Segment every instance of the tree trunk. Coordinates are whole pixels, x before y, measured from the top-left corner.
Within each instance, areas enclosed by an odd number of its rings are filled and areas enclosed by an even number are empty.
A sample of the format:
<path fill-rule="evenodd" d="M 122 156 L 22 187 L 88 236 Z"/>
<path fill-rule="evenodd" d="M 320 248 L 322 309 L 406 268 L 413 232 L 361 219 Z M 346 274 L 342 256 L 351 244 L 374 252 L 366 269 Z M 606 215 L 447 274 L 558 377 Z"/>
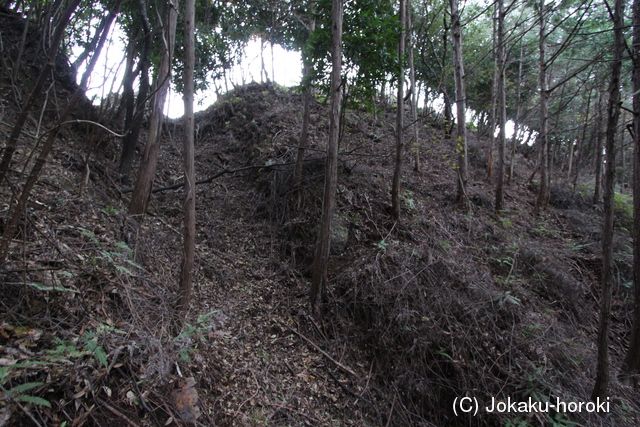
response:
<path fill-rule="evenodd" d="M 274 62 L 275 64 L 274 55 L 274 44 L 271 40 L 270 43 L 271 63 L 271 81 L 274 82 L 275 82 L 275 67 Z"/>
<path fill-rule="evenodd" d="M 568 158 L 568 162 L 567 179 L 569 180 L 571 177 L 573 165 L 573 160 L 575 147 L 576 143 L 573 142 L 575 141 L 570 141 L 570 145 Z"/>
<path fill-rule="evenodd" d="M 534 167 L 532 172 L 528 180 L 527 181 L 527 185 L 531 185 L 535 176 L 539 170 L 540 168 L 540 164 L 542 156 L 542 154 L 540 144 L 537 138 L 534 144 L 536 146 L 535 151 L 536 149 L 536 159 Z M 538 136 L 539 138 L 539 133 Z"/>
<path fill-rule="evenodd" d="M 450 0 L 451 8 L 451 29 L 453 41 L 454 53 L 454 72 L 456 91 L 456 105 L 457 139 L 456 150 L 458 154 L 458 165 L 457 172 L 458 176 L 457 191 L 457 201 L 460 206 L 464 208 L 468 207 L 468 198 L 466 193 L 467 185 L 468 166 L 466 132 L 466 100 L 464 80 L 464 67 L 462 51 L 462 35 L 459 11 L 458 8 L 458 0 Z"/>
<path fill-rule="evenodd" d="M 626 111 L 622 110 L 621 113 L 621 117 L 618 128 L 620 145 L 620 168 L 623 173 L 621 175 L 619 180 L 620 192 L 623 193 L 625 192 L 625 184 L 627 184 L 625 170 L 626 160 L 624 146 L 625 148 L 625 135 Z"/>
<path fill-rule="evenodd" d="M 141 215 L 145 213 L 147 207 L 156 170 L 160 138 L 162 127 L 164 106 L 170 83 L 171 69 L 175 39 L 177 16 L 178 0 L 170 0 L 166 18 L 167 22 L 163 49 L 158 73 L 155 84 L 156 92 L 152 100 L 152 114 L 150 119 L 148 140 L 143 159 L 139 172 L 129 208 L 129 213 L 135 215 Z"/>
<path fill-rule="evenodd" d="M 447 90 L 446 77 L 446 73 L 444 65 L 442 66 L 442 74 L 440 80 L 440 87 L 444 103 L 444 117 L 445 139 L 450 139 L 453 128 L 453 122 L 451 100 Z M 443 12 L 443 31 L 442 38 L 443 46 L 441 62 L 445 65 L 448 61 L 448 49 L 447 47 L 448 43 L 450 26 L 447 22 L 447 14 Z"/>
<path fill-rule="evenodd" d="M 505 156 L 506 136 L 505 132 L 506 122 L 506 104 L 505 75 L 506 53 L 504 43 L 504 20 L 505 16 L 504 7 L 504 0 L 497 0 L 498 13 L 496 57 L 497 61 L 497 70 L 498 74 L 497 85 L 498 115 L 500 128 L 498 139 L 498 156 L 497 175 L 496 196 L 495 207 L 496 213 L 504 209 L 504 186 L 505 164 Z"/>
<path fill-rule="evenodd" d="M 195 53 L 194 41 L 195 27 L 195 0 L 186 0 L 184 14 L 184 45 L 185 53 L 183 81 L 184 85 L 184 124 L 185 128 L 184 145 L 184 167 L 185 171 L 184 182 L 185 199 L 184 206 L 185 221 L 184 232 L 184 251 L 181 269 L 180 298 L 177 307 L 179 315 L 177 325 L 181 326 L 186 316 L 189 306 L 192 289 L 192 272 L 194 257 L 195 233 L 195 177 L 194 154 L 194 138 L 195 134 L 194 117 L 194 75 Z"/>
<path fill-rule="evenodd" d="M 585 120 L 581 137 L 578 141 L 576 149 L 577 153 L 576 155 L 574 172 L 572 186 L 574 191 L 576 188 L 583 156 L 583 151 L 585 147 L 585 143 L 589 120 L 589 115 L 591 103 L 591 98 L 593 90 L 593 86 L 589 91 L 588 95 L 587 104 L 585 115 Z"/>
<path fill-rule="evenodd" d="M 633 262 L 634 298 L 634 312 L 629 345 L 622 367 L 623 377 L 627 379 L 635 378 L 635 386 L 638 382 L 637 377 L 640 372 L 640 240 L 640 122 L 640 117 L 634 113 L 633 124 L 634 133 L 633 176 L 634 230 Z M 640 113 L 640 0 L 633 0 L 633 44 L 632 53 L 634 58 L 632 75 L 633 79 L 633 110 Z"/>
<path fill-rule="evenodd" d="M 536 207 L 537 210 L 545 210 L 548 203 L 549 197 L 549 178 L 548 180 L 549 168 L 548 137 L 548 101 L 549 97 L 547 68 L 546 57 L 546 21 L 545 0 L 540 0 L 539 9 L 540 18 L 539 41 L 539 79 L 540 101 L 540 125 L 539 134 L 541 155 L 540 164 L 540 183 Z"/>
<path fill-rule="evenodd" d="M 606 131 L 606 158 L 604 216 L 602 239 L 603 260 L 602 287 L 600 305 L 600 316 L 597 341 L 598 357 L 595 385 L 591 397 L 593 401 L 606 398 L 609 381 L 609 364 L 608 337 L 611 320 L 611 290 L 613 279 L 613 248 L 614 218 L 614 188 L 616 168 L 615 160 L 616 148 L 615 140 L 620 110 L 620 79 L 624 39 L 623 31 L 624 21 L 624 0 L 615 0 L 614 7 L 614 54 L 609 91 L 608 119 Z"/>
<path fill-rule="evenodd" d="M 72 64 L 72 68 L 77 70 L 80 66 L 88 57 L 95 49 L 98 43 L 106 26 L 111 26 L 112 20 L 116 17 L 111 14 L 102 17 L 100 22 L 92 39 L 82 52 L 76 59 Z"/>
<path fill-rule="evenodd" d="M 595 143 L 596 157 L 595 174 L 593 204 L 595 206 L 599 203 L 601 190 L 602 172 L 603 157 L 602 140 L 603 136 L 602 125 L 603 118 L 602 117 L 602 108 L 601 104 L 602 98 L 602 94 L 598 93 L 598 109 L 596 123 L 596 134 Z"/>
<path fill-rule="evenodd" d="M 3 181 L 8 171 L 12 158 L 17 146 L 17 142 L 30 110 L 36 100 L 41 94 L 44 83 L 50 76 L 51 71 L 55 64 L 55 60 L 68 22 L 81 0 L 72 0 L 62 14 L 54 32 L 46 61 L 30 94 L 24 104 L 20 113 L 4 146 L 2 161 L 0 163 L 0 184 Z"/>
<path fill-rule="evenodd" d="M 22 57 L 24 53 L 24 50 L 31 20 L 33 15 L 33 9 L 29 8 L 26 19 L 24 19 L 24 26 L 20 44 L 19 46 L 18 53 L 13 65 L 12 75 L 11 73 L 12 84 L 14 84 L 18 77 L 22 61 Z"/>
<path fill-rule="evenodd" d="M 498 100 L 499 84 L 499 72 L 498 43 L 499 43 L 497 35 L 498 29 L 497 21 L 499 20 L 497 4 L 494 4 L 494 10 L 492 20 L 493 25 L 492 42 L 494 65 L 492 80 L 491 109 L 489 116 L 489 122 L 488 126 L 489 132 L 490 142 L 487 161 L 487 183 L 490 183 L 493 175 L 494 163 L 494 159 L 493 154 L 495 146 L 495 134 L 496 116 Z"/>
<path fill-rule="evenodd" d="M 420 149 L 418 125 L 417 100 L 418 89 L 416 84 L 414 55 L 414 45 L 415 41 L 413 36 L 413 32 L 411 16 L 411 4 L 410 0 L 407 3 L 407 29 L 409 36 L 409 57 L 408 57 L 410 68 L 411 101 L 411 107 L 413 136 L 414 162 L 414 170 L 419 173 L 421 168 L 420 161 Z"/>
<path fill-rule="evenodd" d="M 140 0 L 140 13 L 142 17 L 142 23 L 144 35 L 143 49 L 140 56 L 140 62 L 136 71 L 126 74 L 123 80 L 123 97 L 125 97 L 126 106 L 125 127 L 126 133 L 122 143 L 122 150 L 119 168 L 120 180 L 122 184 L 129 184 L 129 176 L 137 148 L 139 136 L 142 125 L 142 117 L 149 88 L 149 74 L 151 47 L 151 28 L 146 14 L 147 0 Z M 134 106 L 132 85 L 136 75 L 140 75 L 140 84 L 137 98 Z"/>
<path fill-rule="evenodd" d="M 268 82 L 269 82 L 269 80 L 265 65 L 264 57 L 265 43 L 264 38 L 265 37 L 261 36 L 261 49 L 260 53 L 261 65 L 261 83 Z"/>
<path fill-rule="evenodd" d="M 297 189 L 300 185 L 302 178 L 303 165 L 305 150 L 308 144 L 308 138 L 310 119 L 310 114 L 312 94 L 312 85 L 310 79 L 310 74 L 312 67 L 312 60 L 308 57 L 309 53 L 305 51 L 303 54 L 304 67 L 303 68 L 303 78 L 302 80 L 305 86 L 302 128 L 299 141 L 295 166 L 294 171 L 294 185 Z M 313 18 L 309 29 L 310 35 L 315 29 L 315 18 Z M 311 13 L 313 13 L 313 2 L 311 5 Z"/>
<path fill-rule="evenodd" d="M 445 89 L 443 89 L 444 111 L 444 123 L 445 139 L 451 139 L 451 136 L 454 125 L 452 109 L 451 100 L 448 94 Z"/>
<path fill-rule="evenodd" d="M 520 106 L 521 96 L 522 74 L 523 60 L 523 44 L 520 40 L 520 55 L 519 62 L 517 86 L 516 105 L 516 112 L 514 122 L 514 132 L 512 137 L 511 146 L 511 159 L 507 181 L 507 186 L 511 185 L 513 178 L 515 161 L 517 142 L 517 136 L 519 128 L 519 123 L 521 110 Z"/>
<path fill-rule="evenodd" d="M 340 116 L 340 101 L 342 89 L 341 80 L 342 62 L 341 64 L 342 47 L 343 0 L 332 0 L 332 66 L 330 104 L 331 104 L 329 139 L 327 150 L 327 157 L 325 171 L 325 180 L 321 224 L 314 258 L 311 291 L 311 307 L 314 312 L 318 309 L 321 303 L 327 278 L 327 270 L 330 248 L 333 216 L 335 209 L 335 196 L 337 185 L 337 163 L 339 140 Z"/>
<path fill-rule="evenodd" d="M 402 172 L 402 159 L 404 147 L 404 75 L 405 35 L 406 13 L 406 0 L 399 0 L 399 20 L 401 27 L 398 42 L 398 49 L 399 67 L 398 72 L 397 103 L 396 132 L 396 151 L 394 173 L 392 183 L 392 215 L 395 221 L 400 220 L 400 184 Z"/>

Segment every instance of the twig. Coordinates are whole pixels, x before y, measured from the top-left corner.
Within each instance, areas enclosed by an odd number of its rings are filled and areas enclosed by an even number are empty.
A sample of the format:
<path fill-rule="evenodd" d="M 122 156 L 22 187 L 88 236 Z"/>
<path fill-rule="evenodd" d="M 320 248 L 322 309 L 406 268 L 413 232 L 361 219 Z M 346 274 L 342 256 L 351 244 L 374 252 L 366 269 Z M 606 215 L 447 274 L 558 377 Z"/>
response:
<path fill-rule="evenodd" d="M 33 416 L 20 402 L 13 400 L 15 401 L 13 403 L 17 404 L 17 405 L 33 422 L 37 427 L 42 427 L 42 426 Z"/>
<path fill-rule="evenodd" d="M 97 397 L 96 396 L 96 400 L 108 410 L 112 413 L 120 418 L 125 421 L 128 425 L 136 427 L 139 426 L 134 422 L 132 421 L 126 416 L 111 406 L 103 400 Z"/>
<path fill-rule="evenodd" d="M 357 399 L 361 400 L 369 405 L 378 413 L 377 409 L 373 403 L 361 395 L 352 390 L 341 382 L 338 379 L 334 374 L 329 367 L 325 365 L 330 377 L 346 392 Z"/>
<path fill-rule="evenodd" d="M 298 415 L 308 418 L 308 419 L 317 423 L 320 425 L 323 423 L 323 420 L 318 419 L 311 416 L 302 412 L 291 407 L 286 405 L 286 400 L 284 403 L 279 405 L 267 402 L 263 403 L 268 406 L 276 407 L 276 409 L 272 415 L 271 416 L 271 417 L 281 409 L 285 409 Z"/>
<path fill-rule="evenodd" d="M 155 416 L 153 412 L 149 407 L 147 404 L 143 395 L 139 388 L 138 384 L 137 379 L 132 369 L 131 364 L 127 364 L 129 369 L 130 374 L 132 378 L 132 382 L 137 392 L 140 402 L 146 411 L 155 418 Z M 156 422 L 158 421 L 156 418 Z"/>
<path fill-rule="evenodd" d="M 76 120 L 72 120 L 64 122 L 59 125 L 60 126 L 67 124 L 71 124 L 76 123 L 80 124 L 81 123 L 91 124 L 99 127 L 116 137 L 120 138 L 124 138 L 127 134 L 119 134 L 115 132 L 103 125 L 99 123 L 94 121 L 77 119 Z"/>
<path fill-rule="evenodd" d="M 391 424 L 392 415 L 395 404 L 397 397 L 396 393 L 395 395 L 394 393 L 394 398 L 392 404 L 388 417 L 388 420 L 386 424 L 386 427 L 389 427 Z"/>
<path fill-rule="evenodd" d="M 239 414 L 243 414 L 240 411 L 244 405 L 252 399 L 256 397 L 260 391 L 260 385 L 253 371 L 251 371 L 252 374 L 256 383 L 257 387 L 256 391 L 248 398 L 243 402 L 242 403 L 235 412 Z"/>
<path fill-rule="evenodd" d="M 358 378 L 358 376 L 352 369 L 345 365 L 341 363 L 324 351 L 316 344 L 308 338 L 290 327 L 289 326 L 278 321 L 281 325 L 287 328 L 305 341 L 337 366 L 346 372 Z"/>
<path fill-rule="evenodd" d="M 274 168 L 275 167 L 284 166 L 294 164 L 294 162 L 288 162 L 286 163 L 281 163 L 266 165 L 255 165 L 243 167 L 235 169 L 224 169 L 212 176 L 202 180 L 196 181 L 196 185 L 204 184 L 209 183 L 221 176 L 226 174 L 230 174 L 247 170 L 256 169 Z M 180 188 L 184 186 L 184 182 L 164 187 L 156 188 L 151 191 L 153 193 L 176 189 Z M 124 194 L 133 192 L 135 190 L 132 188 L 120 190 Z M 309 159 L 305 159 L 305 161 L 310 161 L 315 159 L 310 158 Z"/>

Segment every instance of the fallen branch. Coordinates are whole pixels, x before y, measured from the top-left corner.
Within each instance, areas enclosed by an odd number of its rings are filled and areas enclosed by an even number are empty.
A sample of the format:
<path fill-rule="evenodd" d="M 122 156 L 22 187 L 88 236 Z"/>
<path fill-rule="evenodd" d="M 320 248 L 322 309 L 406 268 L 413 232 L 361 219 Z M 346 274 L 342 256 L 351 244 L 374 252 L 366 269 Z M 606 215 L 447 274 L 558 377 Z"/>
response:
<path fill-rule="evenodd" d="M 329 375 L 340 387 L 342 389 L 348 394 L 366 403 L 372 407 L 377 413 L 377 409 L 373 403 L 361 395 L 352 390 L 341 382 L 335 375 L 328 366 L 325 366 Z"/>
<path fill-rule="evenodd" d="M 323 350 L 316 344 L 308 338 L 297 331 L 293 329 L 287 325 L 280 322 L 279 323 L 283 326 L 287 328 L 305 341 L 324 356 L 332 362 L 337 366 L 346 372 L 358 378 L 358 376 L 352 369 L 338 361 Z"/>
<path fill-rule="evenodd" d="M 132 426 L 137 426 L 137 424 L 131 420 L 125 415 L 116 409 L 111 406 L 106 402 L 102 399 L 96 398 L 96 399 L 102 406 L 103 407 L 113 414 L 118 417 L 129 425 Z"/>
<path fill-rule="evenodd" d="M 255 165 L 243 167 L 235 169 L 224 169 L 212 176 L 202 180 L 196 181 L 196 185 L 210 183 L 221 176 L 227 174 L 231 174 L 248 170 L 257 169 L 264 169 L 295 164 L 295 162 L 288 162 L 284 163 L 277 163 L 266 165 Z M 168 186 L 152 189 L 151 193 L 154 193 L 177 189 L 185 186 L 184 182 L 179 183 Z M 120 191 L 124 194 L 133 192 L 133 188 L 128 188 Z M 317 158 L 309 158 L 304 160 L 305 162 L 315 160 Z"/>

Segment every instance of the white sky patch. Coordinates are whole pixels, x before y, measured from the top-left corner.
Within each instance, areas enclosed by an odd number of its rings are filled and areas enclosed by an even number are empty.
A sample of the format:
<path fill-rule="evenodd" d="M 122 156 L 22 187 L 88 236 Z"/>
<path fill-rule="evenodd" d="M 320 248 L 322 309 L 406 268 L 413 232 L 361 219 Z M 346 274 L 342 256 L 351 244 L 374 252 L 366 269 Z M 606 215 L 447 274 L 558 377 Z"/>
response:
<path fill-rule="evenodd" d="M 121 29 L 118 25 L 114 25 L 91 77 L 86 95 L 96 103 L 105 98 L 111 93 L 121 93 L 126 56 L 125 36 Z M 263 53 L 266 71 L 269 79 L 273 78 L 280 85 L 289 87 L 300 84 L 302 73 L 301 53 L 286 50 L 277 45 L 273 46 L 273 58 L 271 54 L 271 46 L 265 42 Z M 253 38 L 248 44 L 245 50 L 245 54 L 238 65 L 234 66 L 228 73 L 229 79 L 237 85 L 254 81 L 261 82 L 261 44 L 259 38 Z M 196 93 L 195 111 L 205 110 L 217 100 L 214 85 L 225 88 L 223 80 L 210 83 L 210 88 L 206 91 L 200 91 Z M 184 103 L 181 94 L 170 90 L 165 107 L 165 113 L 169 118 L 180 118 L 184 113 Z M 75 45 L 72 49 L 72 62 L 82 53 L 83 49 Z M 78 84 L 86 67 L 86 62 L 79 67 L 77 78 Z"/>
<path fill-rule="evenodd" d="M 276 83 L 288 87 L 300 84 L 302 76 L 302 63 L 300 53 L 286 50 L 275 44 L 273 48 L 273 63 L 272 65 L 271 46 L 265 42 L 263 53 L 266 71 L 269 79 L 273 76 Z M 261 59 L 260 54 L 261 44 L 259 39 L 254 38 L 250 41 L 245 49 L 245 53 L 239 64 L 233 67 L 228 74 L 231 81 L 237 85 L 253 82 L 261 82 Z M 218 99 L 213 85 L 217 84 L 224 88 L 224 81 L 212 82 L 208 91 L 196 93 L 196 103 L 194 107 L 195 112 L 204 110 L 214 103 Z M 184 106 L 182 95 L 172 90 L 165 108 L 165 114 L 172 118 L 180 118 L 184 113 Z"/>

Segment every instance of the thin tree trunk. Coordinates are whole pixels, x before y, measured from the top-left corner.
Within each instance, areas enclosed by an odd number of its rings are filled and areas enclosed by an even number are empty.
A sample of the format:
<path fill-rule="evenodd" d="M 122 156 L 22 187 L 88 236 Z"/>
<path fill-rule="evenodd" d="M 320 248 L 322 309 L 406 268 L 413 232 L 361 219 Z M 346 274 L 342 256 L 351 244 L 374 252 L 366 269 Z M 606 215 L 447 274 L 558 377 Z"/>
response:
<path fill-rule="evenodd" d="M 616 167 L 615 161 L 616 147 L 615 140 L 620 110 L 620 79 L 624 39 L 623 31 L 624 21 L 624 0 L 615 0 L 614 7 L 614 58 L 612 66 L 609 94 L 608 119 L 606 133 L 606 159 L 604 217 L 602 237 L 603 263 L 601 301 L 600 299 L 600 316 L 597 341 L 598 355 L 595 384 L 591 397 L 593 401 L 597 399 L 605 399 L 608 390 L 609 380 L 609 360 L 608 341 L 611 319 L 611 290 L 613 279 L 614 190 Z"/>
<path fill-rule="evenodd" d="M 450 0 L 451 8 L 451 28 L 454 50 L 454 72 L 456 91 L 456 97 L 457 115 L 456 119 L 457 127 L 457 139 L 456 150 L 458 154 L 458 165 L 457 202 L 463 208 L 468 207 L 468 198 L 466 193 L 468 169 L 466 130 L 466 100 L 464 80 L 464 67 L 462 51 L 462 35 L 459 11 L 458 8 L 458 0 Z"/>
<path fill-rule="evenodd" d="M 184 47 L 185 51 L 184 72 L 184 123 L 185 129 L 184 146 L 185 194 L 184 211 L 185 215 L 184 238 L 184 252 L 181 270 L 180 297 L 177 308 L 179 314 L 178 325 L 182 326 L 188 310 L 192 289 L 192 273 L 194 257 L 195 233 L 195 177 L 194 154 L 194 137 L 195 133 L 194 118 L 194 75 L 195 53 L 194 39 L 195 29 L 195 0 L 186 0 L 185 4 L 184 27 Z"/>
<path fill-rule="evenodd" d="M 629 346 L 622 367 L 622 378 L 629 380 L 634 379 L 634 386 L 638 386 L 638 374 L 640 374 L 640 240 L 640 116 L 634 113 L 633 124 L 634 133 L 633 176 L 634 216 L 633 276 L 634 284 L 634 306 L 633 323 L 631 328 Z M 633 108 L 635 112 L 640 112 L 640 0 L 634 0 L 633 5 L 633 66 L 632 76 L 633 80 Z"/>
<path fill-rule="evenodd" d="M 505 75 L 506 53 L 504 42 L 504 0 L 497 0 L 498 13 L 497 34 L 497 47 L 496 54 L 498 73 L 497 88 L 498 110 L 499 122 L 500 128 L 498 140 L 498 159 L 495 209 L 497 213 L 504 209 L 504 186 L 505 164 L 505 158 L 506 136 L 505 132 L 506 124 L 506 102 Z"/>
<path fill-rule="evenodd" d="M 123 89 L 123 98 L 126 94 L 127 109 L 125 123 L 126 135 L 123 139 L 119 170 L 121 184 L 129 184 L 129 177 L 138 144 L 139 135 L 142 125 L 142 116 L 144 109 L 149 88 L 149 74 L 151 47 L 151 28 L 146 14 L 147 0 L 139 0 L 139 7 L 144 34 L 143 49 L 141 53 L 138 68 L 136 72 L 132 72 L 125 78 L 126 82 L 125 89 Z M 134 106 L 132 85 L 136 75 L 140 75 L 140 82 L 138 94 Z"/>
<path fill-rule="evenodd" d="M 444 105 L 444 117 L 445 139 L 450 139 L 453 128 L 452 105 L 447 89 L 445 68 L 443 65 L 442 70 L 442 74 L 440 80 L 440 86 L 443 97 Z M 447 22 L 447 14 L 443 12 L 443 33 L 442 38 L 443 46 L 441 63 L 445 65 L 448 61 L 447 57 L 448 53 L 448 43 L 450 26 Z"/>
<path fill-rule="evenodd" d="M 268 82 L 269 80 L 265 65 L 264 57 L 264 53 L 265 47 L 264 37 L 261 36 L 261 49 L 260 53 L 261 65 L 261 83 Z"/>
<path fill-rule="evenodd" d="M 91 41 L 73 63 L 72 66 L 73 69 L 77 70 L 80 66 L 95 49 L 99 41 L 102 36 L 102 33 L 107 25 L 110 27 L 112 21 L 115 17 L 110 14 L 103 17 L 98 26 L 95 34 Z"/>
<path fill-rule="evenodd" d="M 274 82 L 275 82 L 275 78 L 274 51 L 274 43 L 270 41 L 271 64 L 271 81 Z"/>
<path fill-rule="evenodd" d="M 152 113 L 150 121 L 148 140 L 143 159 L 139 172 L 129 208 L 129 213 L 135 215 L 143 215 L 146 211 L 157 166 L 157 159 L 160 146 L 160 136 L 162 127 L 164 106 L 170 83 L 171 69 L 175 39 L 177 16 L 178 0 L 170 0 L 167 13 L 167 29 L 164 35 L 164 46 L 161 58 L 159 71 L 154 85 L 157 89 L 152 101 Z"/>
<path fill-rule="evenodd" d="M 81 83 L 69 100 L 66 108 L 61 114 L 55 127 L 49 132 L 46 140 L 26 181 L 13 213 L 11 219 L 5 228 L 0 245 L 0 266 L 4 265 L 10 244 L 17 231 L 20 219 L 23 214 L 32 189 L 38 180 L 40 174 L 46 162 L 48 156 L 55 142 L 60 129 L 80 98 L 86 90 L 89 78 L 96 64 L 106 39 L 107 28 L 96 49 L 81 79 Z M 110 12 L 115 15 L 117 10 Z"/>
<path fill-rule="evenodd" d="M 542 154 L 540 144 L 537 139 L 536 140 L 535 144 L 537 145 L 536 150 L 536 159 L 534 167 L 532 172 L 528 180 L 527 181 L 527 185 L 531 185 L 535 176 L 539 170 L 540 168 L 540 164 L 542 156 Z"/>
<path fill-rule="evenodd" d="M 305 85 L 303 117 L 302 126 L 294 171 L 294 185 L 297 189 L 299 187 L 302 179 L 302 175 L 305 150 L 308 144 L 308 137 L 310 120 L 310 116 L 312 93 L 312 85 L 310 79 L 310 75 L 312 64 L 307 52 L 304 52 L 303 57 L 304 64 L 303 71 L 303 81 Z M 309 29 L 310 35 L 315 29 L 315 18 L 313 18 Z M 313 12 L 313 2 L 311 5 L 311 12 Z"/>
<path fill-rule="evenodd" d="M 57 53 L 68 22 L 81 0 L 72 0 L 62 14 L 54 32 L 46 61 L 35 84 L 29 96 L 25 102 L 19 115 L 16 120 L 11 133 L 4 146 L 2 160 L 0 163 L 0 184 L 3 181 L 9 169 L 10 164 L 17 146 L 17 142 L 30 110 L 36 100 L 40 96 L 45 81 L 50 77 L 50 73 L 54 66 Z"/>
<path fill-rule="evenodd" d="M 549 168 L 548 137 L 548 101 L 549 97 L 547 68 L 546 57 L 546 21 L 545 0 L 540 0 L 539 7 L 540 20 L 539 39 L 539 79 L 540 101 L 540 127 L 539 132 L 541 156 L 540 163 L 540 183 L 536 207 L 537 210 L 544 210 L 548 204 L 549 196 L 548 180 Z"/>
<path fill-rule="evenodd" d="M 619 120 L 618 130 L 619 136 L 618 138 L 620 142 L 620 168 L 623 173 L 620 177 L 620 192 L 623 193 L 625 188 L 626 180 L 624 172 L 626 163 L 625 152 L 624 148 L 625 146 L 625 131 L 626 115 L 626 111 L 623 110 L 621 113 L 621 120 Z"/>
<path fill-rule="evenodd" d="M 444 111 L 444 121 L 445 139 L 451 139 L 451 136 L 454 125 L 452 109 L 451 100 L 445 89 L 443 89 Z"/>
<path fill-rule="evenodd" d="M 322 301 L 322 297 L 327 279 L 327 271 L 330 249 L 333 216 L 335 209 L 335 196 L 337 185 L 337 163 L 339 140 L 340 116 L 340 101 L 342 89 L 341 80 L 342 65 L 341 61 L 342 53 L 342 34 L 343 0 L 332 0 L 332 64 L 331 87 L 331 105 L 329 139 L 325 172 L 325 181 L 321 224 L 314 258 L 311 288 L 311 305 L 314 312 L 319 308 Z"/>
<path fill-rule="evenodd" d="M 496 4 L 494 4 L 494 10 L 492 20 L 493 25 L 492 42 L 494 65 L 492 80 L 491 107 L 488 124 L 490 136 L 490 142 L 487 161 L 487 183 L 491 182 L 494 166 L 494 158 L 493 154 L 495 146 L 495 136 L 496 116 L 498 100 L 499 84 L 499 72 L 498 43 L 497 37 L 498 27 L 497 22 L 500 16 L 496 16 L 499 12 Z"/>
<path fill-rule="evenodd" d="M 583 152 L 585 145 L 586 134 L 588 126 L 590 108 L 591 106 L 591 98 L 593 90 L 593 86 L 589 91 L 588 95 L 586 111 L 585 112 L 585 120 L 582 133 L 582 137 L 578 141 L 576 149 L 577 153 L 575 161 L 575 171 L 573 177 L 572 187 L 575 191 L 580 171 L 580 168 L 583 156 Z"/>
<path fill-rule="evenodd" d="M 23 55 L 30 22 L 31 20 L 32 13 L 30 8 L 27 14 L 27 18 L 24 21 L 24 26 L 20 44 L 19 47 L 18 54 L 13 66 L 14 67 L 11 76 L 14 85 L 17 79 L 19 70 L 20 70 Z"/>
<path fill-rule="evenodd" d="M 575 146 L 577 144 L 572 141 L 570 143 L 570 148 L 568 158 L 568 162 L 567 179 L 569 180 L 571 177 L 573 165 L 573 161 Z"/>
<path fill-rule="evenodd" d="M 418 126 L 417 99 L 418 89 L 416 84 L 414 55 L 414 46 L 415 40 L 413 36 L 413 32 L 411 16 L 411 2 L 408 0 L 407 5 L 407 29 L 409 36 L 409 57 L 408 57 L 410 68 L 411 100 L 411 107 L 413 136 L 414 162 L 414 170 L 419 173 L 421 168 L 420 161 L 420 147 Z"/>
<path fill-rule="evenodd" d="M 602 140 L 604 134 L 602 130 L 602 120 L 603 122 L 601 103 L 603 94 L 599 93 L 598 98 L 598 114 L 596 122 L 596 136 L 595 145 L 596 155 L 595 174 L 593 204 L 595 206 L 599 203 L 600 199 L 602 176 L 603 154 Z"/>
<path fill-rule="evenodd" d="M 402 172 L 402 159 L 405 141 L 404 140 L 404 76 L 405 72 L 404 65 L 405 43 L 406 5 L 406 0 L 399 0 L 399 20 L 401 27 L 398 44 L 398 56 L 400 59 L 398 74 L 396 132 L 396 151 L 394 173 L 392 183 L 392 216 L 396 222 L 400 219 L 400 184 Z"/>
<path fill-rule="evenodd" d="M 512 137 L 511 156 L 511 161 L 507 181 L 507 186 L 511 185 L 513 178 L 516 152 L 517 144 L 517 136 L 519 128 L 519 123 L 521 111 L 520 105 L 521 97 L 522 74 L 523 60 L 523 44 L 521 39 L 520 44 L 520 53 L 518 73 L 517 89 L 516 102 L 516 112 L 514 122 L 514 132 Z"/>

